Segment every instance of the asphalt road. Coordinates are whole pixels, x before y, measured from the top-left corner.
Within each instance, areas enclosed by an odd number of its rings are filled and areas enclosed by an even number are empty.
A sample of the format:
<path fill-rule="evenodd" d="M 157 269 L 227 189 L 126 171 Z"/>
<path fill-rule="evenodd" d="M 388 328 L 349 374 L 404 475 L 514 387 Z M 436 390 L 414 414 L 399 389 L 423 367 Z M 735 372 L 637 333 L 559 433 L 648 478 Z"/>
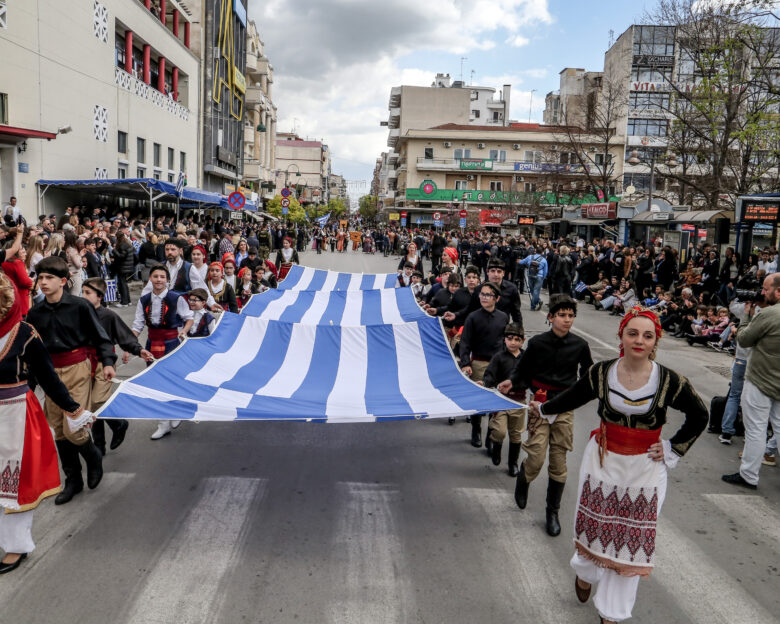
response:
<path fill-rule="evenodd" d="M 527 510 L 517 510 L 512 498 L 514 480 L 468 443 L 469 427 L 463 422 L 425 421 L 340 425 L 281 423 L 186 423 L 162 441 L 149 441 L 154 422 L 133 422 L 124 446 L 106 456 L 104 483 L 60 508 L 47 501 L 37 510 L 34 528 L 37 548 L 17 572 L 0 577 L 0 621 L 26 623 L 350 623 L 591 623 L 598 620 L 593 609 L 575 601 L 570 558 L 577 467 L 590 430 L 598 424 L 593 404 L 576 412 L 575 449 L 569 457 L 570 478 L 561 509 L 562 536 L 550 539 L 543 530 L 546 477 L 533 483 Z M 638 622 L 750 624 L 777 622 L 780 611 L 780 513 L 778 468 L 763 467 L 758 491 L 750 493 L 721 483 L 720 474 L 737 470 L 741 438 L 732 447 L 720 446 L 716 437 L 705 433 L 672 473 L 659 527 L 657 565 L 650 579 L 641 582 L 634 615 Z M 727 389 L 730 357 L 666 337 L 659 348 L 659 361 L 688 376 L 706 401 Z M 581 310 L 574 327 L 589 341 L 596 360 L 617 355 L 617 319 L 588 308 Z M 392 272 L 399 260 L 354 253 L 317 255 L 309 251 L 302 255 L 303 264 L 355 272 Z M 545 313 L 526 311 L 524 324 L 529 335 L 545 330 Z M 137 358 L 118 370 L 127 377 L 142 368 Z M 664 435 L 672 435 L 681 418 L 674 412 Z M 133 309 L 122 309 L 129 322 Z"/>

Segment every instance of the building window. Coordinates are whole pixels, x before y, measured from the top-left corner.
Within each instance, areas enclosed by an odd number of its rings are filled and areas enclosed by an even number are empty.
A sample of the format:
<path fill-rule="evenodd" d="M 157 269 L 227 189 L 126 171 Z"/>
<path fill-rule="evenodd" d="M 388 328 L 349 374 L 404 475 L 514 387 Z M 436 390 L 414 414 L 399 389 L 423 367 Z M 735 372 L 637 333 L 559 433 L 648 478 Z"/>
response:
<path fill-rule="evenodd" d="M 159 180 L 161 179 L 161 175 L 160 171 L 154 171 L 153 176 L 155 180 Z"/>
<path fill-rule="evenodd" d="M 633 54 L 638 55 L 651 55 L 670 56 L 674 55 L 674 28 L 667 26 L 638 26 L 634 28 Z"/>
<path fill-rule="evenodd" d="M 434 152 L 433 148 L 429 147 L 425 148 L 424 149 L 424 158 L 427 160 L 432 160 L 434 156 Z"/>
<path fill-rule="evenodd" d="M 503 116 L 502 113 L 501 113 L 497 111 L 493 111 L 493 115 L 492 118 L 493 122 L 497 122 L 502 120 Z"/>
<path fill-rule="evenodd" d="M 479 109 L 475 109 L 471 111 L 472 118 L 473 116 L 475 119 L 480 118 L 480 111 Z"/>
<path fill-rule="evenodd" d="M 560 164 L 578 164 L 578 160 L 575 152 L 561 152 L 559 160 Z"/>
<path fill-rule="evenodd" d="M 492 191 L 502 191 L 503 189 L 503 185 L 502 181 L 492 180 L 489 184 L 489 190 Z"/>
<path fill-rule="evenodd" d="M 0 124 L 8 125 L 9 121 L 8 120 L 9 116 L 8 111 L 8 94 L 4 93 L 0 93 Z"/>
<path fill-rule="evenodd" d="M 153 164 L 156 168 L 161 166 L 161 145 L 157 143 L 153 143 Z"/>
<path fill-rule="evenodd" d="M 180 150 L 179 155 L 179 167 L 180 171 L 185 172 L 186 172 L 186 153 Z"/>
<path fill-rule="evenodd" d="M 466 180 L 456 180 L 455 183 L 455 190 L 468 190 L 468 181 Z"/>
<path fill-rule="evenodd" d="M 477 91 L 472 91 L 471 94 L 472 97 L 470 98 L 473 100 L 478 100 L 479 96 L 479 92 Z"/>
<path fill-rule="evenodd" d="M 168 181 L 170 183 L 175 183 L 175 174 L 171 173 L 168 173 L 168 177 L 167 175 Z"/>
<path fill-rule="evenodd" d="M 524 187 L 524 191 L 528 193 L 531 192 L 535 192 L 536 190 L 536 183 L 525 182 Z"/>
<path fill-rule="evenodd" d="M 127 133 L 122 131 L 118 131 L 118 153 L 127 154 Z"/>
<path fill-rule="evenodd" d="M 597 153 L 595 156 L 594 161 L 597 166 L 610 165 L 612 162 L 612 154 Z"/>
<path fill-rule="evenodd" d="M 456 160 L 467 159 L 471 158 L 471 149 L 458 148 L 454 150 L 454 159 Z"/>
<path fill-rule="evenodd" d="M 542 157 L 542 151 L 536 151 L 526 150 L 524 153 L 524 162 L 530 162 L 536 164 L 540 164 Z"/>
<path fill-rule="evenodd" d="M 141 167 L 137 167 L 137 178 L 145 178 L 146 176 L 146 172 L 145 168 Z"/>
<path fill-rule="evenodd" d="M 170 170 L 174 170 L 175 166 L 175 150 L 172 148 L 168 148 L 168 169 Z"/>
<path fill-rule="evenodd" d="M 507 154 L 506 150 L 501 150 L 491 149 L 489 152 L 489 159 L 499 162 L 506 162 Z"/>
<path fill-rule="evenodd" d="M 671 67 L 639 66 L 633 66 L 631 72 L 631 81 L 643 83 L 648 82 L 666 82 L 671 80 L 672 71 Z"/>
<path fill-rule="evenodd" d="M 137 162 L 142 163 L 146 163 L 145 150 L 145 139 L 139 137 L 137 140 Z"/>
<path fill-rule="evenodd" d="M 629 95 L 629 107 L 632 109 L 657 110 L 669 110 L 670 100 L 670 94 L 657 92 L 631 92 Z"/>
<path fill-rule="evenodd" d="M 668 120 L 628 118 L 627 133 L 630 136 L 666 136 Z"/>
<path fill-rule="evenodd" d="M 127 170 L 125 166 L 123 165 L 119 165 L 117 169 L 117 178 L 119 179 L 123 179 L 127 178 Z"/>

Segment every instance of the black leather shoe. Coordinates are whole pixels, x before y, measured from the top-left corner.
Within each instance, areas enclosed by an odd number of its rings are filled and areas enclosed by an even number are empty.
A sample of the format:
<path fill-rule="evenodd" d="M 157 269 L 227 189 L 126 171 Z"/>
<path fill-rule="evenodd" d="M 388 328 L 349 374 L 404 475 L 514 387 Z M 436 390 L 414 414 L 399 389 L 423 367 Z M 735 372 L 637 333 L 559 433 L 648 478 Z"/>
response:
<path fill-rule="evenodd" d="M 723 475 L 722 480 L 730 484 L 743 486 L 749 489 L 756 490 L 758 485 L 751 484 L 744 479 L 740 473 L 733 473 L 735 474 Z"/>
<path fill-rule="evenodd" d="M 525 480 L 524 464 L 521 464 L 518 476 L 517 475 L 514 497 L 516 503 L 520 509 L 526 509 L 527 501 L 529 486 L 530 484 Z"/>
<path fill-rule="evenodd" d="M 561 531 L 558 515 L 560 504 L 565 484 L 551 479 L 548 482 L 548 486 L 546 504 L 546 530 L 549 535 L 554 537 L 559 535 Z"/>
<path fill-rule="evenodd" d="M 549 535 L 554 537 L 560 535 L 561 529 L 558 517 L 558 512 L 547 508 L 546 511 L 546 530 Z"/>
<path fill-rule="evenodd" d="M 11 572 L 16 569 L 20 566 L 22 561 L 27 558 L 27 553 L 22 553 L 15 563 L 0 563 L 0 574 L 3 574 Z"/>
<path fill-rule="evenodd" d="M 455 423 L 455 419 L 454 417 L 450 417 L 449 419 L 448 417 L 448 423 L 449 425 L 453 425 Z"/>
<path fill-rule="evenodd" d="M 517 464 L 521 448 L 521 443 L 512 443 L 511 440 L 509 444 L 508 457 L 508 472 L 509 476 L 513 477 L 517 477 L 520 473 Z"/>
<path fill-rule="evenodd" d="M 87 443 L 77 447 L 79 453 L 84 459 L 87 466 L 87 484 L 90 489 L 95 489 L 99 484 L 103 476 L 102 459 L 100 452 L 93 442 L 90 439 Z"/>
<path fill-rule="evenodd" d="M 74 496 L 83 490 L 83 480 L 81 472 L 81 466 L 77 447 L 66 439 L 55 441 L 61 464 L 66 477 L 64 486 L 62 490 L 55 498 L 55 505 L 61 505 L 70 502 Z"/>
<path fill-rule="evenodd" d="M 472 429 L 471 441 L 471 445 L 476 448 L 480 448 L 482 446 L 481 431 L 474 429 Z"/>
<path fill-rule="evenodd" d="M 486 450 L 486 452 L 488 456 L 492 456 L 492 452 L 493 444 L 494 444 L 490 436 L 490 429 L 488 429 L 484 442 L 484 446 Z"/>
<path fill-rule="evenodd" d="M 491 460 L 494 466 L 499 466 L 501 462 L 501 458 L 502 444 L 491 441 Z"/>
<path fill-rule="evenodd" d="M 125 438 L 126 433 L 129 427 L 127 420 L 122 420 L 118 428 L 112 431 L 113 433 L 109 448 L 113 450 L 117 449 L 121 445 Z"/>

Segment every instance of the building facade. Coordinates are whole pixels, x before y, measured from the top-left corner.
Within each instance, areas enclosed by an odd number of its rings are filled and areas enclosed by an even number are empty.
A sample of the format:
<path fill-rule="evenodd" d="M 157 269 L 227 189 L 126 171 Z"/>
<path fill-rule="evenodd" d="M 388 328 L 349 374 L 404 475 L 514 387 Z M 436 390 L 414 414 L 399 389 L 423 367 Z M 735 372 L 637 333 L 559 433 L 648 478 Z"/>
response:
<path fill-rule="evenodd" d="M 330 155 L 328 146 L 319 141 L 304 140 L 294 133 L 278 133 L 276 144 L 276 154 L 275 195 L 279 194 L 284 187 L 296 188 L 298 195 L 298 199 L 303 205 L 314 204 L 327 204 L 329 197 L 329 177 L 331 173 Z"/>
<path fill-rule="evenodd" d="M 273 67 L 265 54 L 264 45 L 254 21 L 250 21 L 247 30 L 246 70 L 247 74 L 246 108 L 244 124 L 243 186 L 255 192 L 265 200 L 272 199 L 275 187 L 277 110 L 272 97 Z"/>
<path fill-rule="evenodd" d="M 191 42 L 200 35 L 192 0 L 156 2 L 137 0 L 79 0 L 66 3 L 50 0 L 33 3 L 3 3 L 0 22 L 0 204 L 15 195 L 26 219 L 33 220 L 40 212 L 59 212 L 75 200 L 66 193 L 51 189 L 42 200 L 35 185 L 38 179 L 154 178 L 176 182 L 179 170 L 188 175 L 190 184 L 198 184 L 199 61 Z"/>

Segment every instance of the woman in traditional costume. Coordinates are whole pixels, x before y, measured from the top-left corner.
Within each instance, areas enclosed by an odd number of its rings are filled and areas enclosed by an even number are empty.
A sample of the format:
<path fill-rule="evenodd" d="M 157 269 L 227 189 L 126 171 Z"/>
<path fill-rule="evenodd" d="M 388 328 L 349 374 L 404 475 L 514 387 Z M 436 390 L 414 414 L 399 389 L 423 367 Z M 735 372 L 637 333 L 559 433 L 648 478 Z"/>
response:
<path fill-rule="evenodd" d="M 239 283 L 236 292 L 236 296 L 239 310 L 243 308 L 249 301 L 252 295 L 260 292 L 255 286 L 253 282 L 253 276 L 251 270 L 247 265 L 238 272 Z"/>
<path fill-rule="evenodd" d="M 577 508 L 574 531 L 575 552 L 570 563 L 576 572 L 575 589 L 578 599 L 584 603 L 589 599 L 593 583 L 597 585 L 593 602 L 604 624 L 630 619 L 640 578 L 649 576 L 652 570 L 656 546 L 656 523 L 666 494 L 667 468 L 673 468 L 705 428 L 708 418 L 707 409 L 687 379 L 653 360 L 662 331 L 658 317 L 650 310 L 636 307 L 628 310 L 620 325 L 621 352 L 619 358 L 597 363 L 567 391 L 546 403 L 530 402 L 535 418 L 550 416 L 579 408 L 595 398 L 599 401 L 597 410 L 601 420 L 600 427 L 593 431 L 585 450 L 580 471 Z M 666 422 L 666 409 L 672 407 L 685 415 L 683 426 L 668 440 L 661 440 L 661 429 Z"/>
<path fill-rule="evenodd" d="M 209 279 L 207 283 L 208 292 L 214 300 L 216 311 L 223 310 L 238 314 L 238 306 L 235 292 L 232 287 L 224 278 L 224 270 L 222 264 L 218 262 L 212 262 L 209 266 Z"/>
<path fill-rule="evenodd" d="M 55 372 L 50 356 L 34 328 L 22 320 L 21 299 L 6 276 L 0 273 L 0 547 L 5 553 L 0 565 L 0 575 L 15 570 L 35 547 L 31 534 L 33 511 L 45 498 L 58 494 L 61 490 L 57 453 L 52 434 L 38 399 L 28 385 L 28 380 L 40 384 L 47 396 L 68 414 L 79 414 L 81 420 L 86 414 L 74 400 Z"/>
<path fill-rule="evenodd" d="M 292 241 L 289 237 L 284 237 L 282 249 L 277 252 L 276 261 L 275 263 L 278 271 L 278 280 L 280 281 L 284 279 L 291 268 L 293 264 L 300 264 L 297 251 L 292 248 Z"/>

